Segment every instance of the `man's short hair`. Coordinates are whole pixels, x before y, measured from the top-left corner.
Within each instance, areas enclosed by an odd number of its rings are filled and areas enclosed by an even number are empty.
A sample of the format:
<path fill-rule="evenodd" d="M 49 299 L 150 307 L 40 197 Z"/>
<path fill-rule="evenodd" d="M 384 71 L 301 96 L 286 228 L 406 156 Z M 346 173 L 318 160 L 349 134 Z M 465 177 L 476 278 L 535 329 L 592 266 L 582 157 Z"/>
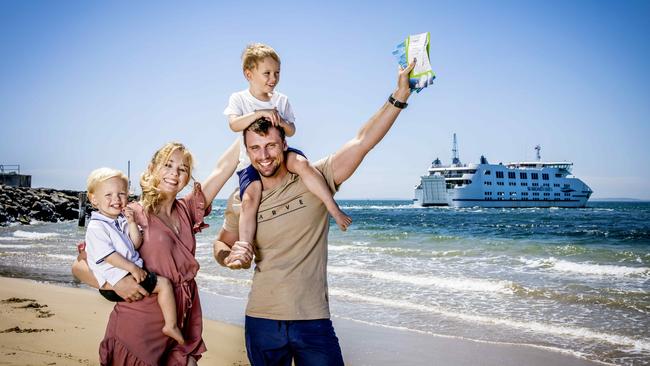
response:
<path fill-rule="evenodd" d="M 271 122 L 264 118 L 259 118 L 252 123 L 243 131 L 244 145 L 247 146 L 246 136 L 246 132 L 249 131 L 261 136 L 265 136 L 269 134 L 269 130 L 272 128 L 276 128 L 279 132 L 282 141 L 285 141 L 285 132 L 283 128 L 278 126 L 274 126 Z"/>
<path fill-rule="evenodd" d="M 254 43 L 248 45 L 245 49 L 242 54 L 242 67 L 243 71 L 255 69 L 259 63 L 263 61 L 265 58 L 269 57 L 276 61 L 279 65 L 281 63 L 278 55 L 275 50 L 271 47 L 267 45 L 259 43 Z"/>

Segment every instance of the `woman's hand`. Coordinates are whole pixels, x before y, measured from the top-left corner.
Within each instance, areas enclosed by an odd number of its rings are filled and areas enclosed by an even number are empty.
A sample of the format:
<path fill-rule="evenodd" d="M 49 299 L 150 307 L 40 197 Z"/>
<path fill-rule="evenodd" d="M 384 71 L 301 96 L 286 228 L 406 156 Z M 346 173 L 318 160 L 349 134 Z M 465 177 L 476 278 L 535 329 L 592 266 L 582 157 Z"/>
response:
<path fill-rule="evenodd" d="M 135 281 L 134 277 L 130 276 L 125 276 L 119 281 L 114 285 L 112 289 L 121 297 L 127 302 L 138 301 L 145 297 L 149 295 L 149 293 Z"/>
<path fill-rule="evenodd" d="M 136 266 L 134 267 L 132 271 L 130 271 L 131 274 L 137 283 L 141 283 L 147 276 L 147 272 L 143 269 Z"/>

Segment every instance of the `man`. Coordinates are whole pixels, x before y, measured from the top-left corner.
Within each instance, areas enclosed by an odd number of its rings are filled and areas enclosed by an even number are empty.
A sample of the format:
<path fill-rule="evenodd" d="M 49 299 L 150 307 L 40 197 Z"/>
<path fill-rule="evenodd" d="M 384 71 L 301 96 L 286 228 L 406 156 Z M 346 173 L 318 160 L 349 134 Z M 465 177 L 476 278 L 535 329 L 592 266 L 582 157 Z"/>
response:
<path fill-rule="evenodd" d="M 264 119 L 256 121 L 244 131 L 244 142 L 252 164 L 260 174 L 264 190 L 257 217 L 256 250 L 250 243 L 238 241 L 238 213 L 239 197 L 236 191 L 229 200 L 224 225 L 214 244 L 214 257 L 221 265 L 236 269 L 249 266 L 254 254 L 256 266 L 246 311 L 245 331 L 248 356 L 252 365 L 290 365 L 293 358 L 296 365 L 343 365 L 341 350 L 330 319 L 327 279 L 327 236 L 329 225 L 328 213 L 323 203 L 306 188 L 300 177 L 287 171 L 284 159 L 287 146 L 283 131 Z M 362 127 L 356 136 L 334 154 L 314 164 L 322 174 L 333 192 L 354 173 L 366 155 L 388 132 L 410 96 L 408 75 L 415 64 L 399 71 L 397 88 L 382 107 Z"/>

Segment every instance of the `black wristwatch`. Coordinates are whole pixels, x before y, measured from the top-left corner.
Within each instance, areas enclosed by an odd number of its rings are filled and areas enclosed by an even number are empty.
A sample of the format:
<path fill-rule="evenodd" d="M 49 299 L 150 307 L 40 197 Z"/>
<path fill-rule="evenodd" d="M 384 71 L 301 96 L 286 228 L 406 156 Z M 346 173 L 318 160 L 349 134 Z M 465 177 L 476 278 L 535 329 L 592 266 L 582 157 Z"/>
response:
<path fill-rule="evenodd" d="M 394 98 L 392 94 L 390 96 L 389 94 L 388 102 L 397 108 L 402 109 L 406 108 L 408 105 L 408 103 L 402 102 L 399 101 Z"/>

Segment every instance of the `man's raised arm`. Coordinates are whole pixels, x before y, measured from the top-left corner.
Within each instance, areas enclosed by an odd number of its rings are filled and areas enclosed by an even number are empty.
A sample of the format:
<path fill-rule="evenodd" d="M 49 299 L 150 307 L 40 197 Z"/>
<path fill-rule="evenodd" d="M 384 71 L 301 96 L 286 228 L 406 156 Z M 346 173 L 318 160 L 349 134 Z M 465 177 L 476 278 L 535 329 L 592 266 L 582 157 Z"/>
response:
<path fill-rule="evenodd" d="M 380 142 L 389 130 L 400 113 L 402 109 L 390 103 L 386 102 L 362 127 L 359 131 L 356 137 L 349 141 L 340 149 L 336 152 L 332 158 L 332 166 L 334 181 L 338 186 L 350 177 L 361 163 L 366 155 L 376 144 Z M 399 103 L 406 103 L 410 95 L 409 80 L 409 74 L 416 62 L 412 62 L 406 69 L 400 69 L 398 76 L 398 88 L 392 93 L 392 97 Z"/>

